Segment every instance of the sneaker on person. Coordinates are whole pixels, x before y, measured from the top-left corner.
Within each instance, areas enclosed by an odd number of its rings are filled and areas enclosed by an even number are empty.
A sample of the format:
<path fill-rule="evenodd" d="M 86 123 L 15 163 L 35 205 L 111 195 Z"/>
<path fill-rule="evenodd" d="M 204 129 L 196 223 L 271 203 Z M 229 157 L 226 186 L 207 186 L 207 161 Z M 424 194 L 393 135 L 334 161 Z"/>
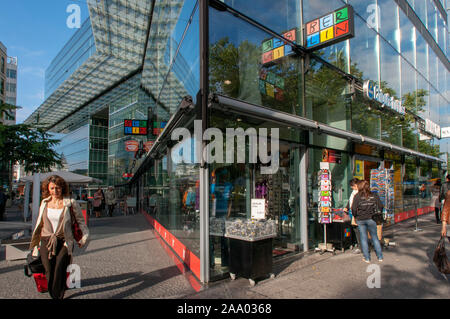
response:
<path fill-rule="evenodd" d="M 378 262 L 383 262 L 383 261 L 382 257 L 381 259 L 378 259 Z"/>
<path fill-rule="evenodd" d="M 361 252 L 361 250 L 360 249 L 356 249 L 352 252 L 355 254 L 360 254 Z"/>
<path fill-rule="evenodd" d="M 371 261 L 364 258 L 362 260 L 367 263 L 369 264 L 370 262 Z"/>

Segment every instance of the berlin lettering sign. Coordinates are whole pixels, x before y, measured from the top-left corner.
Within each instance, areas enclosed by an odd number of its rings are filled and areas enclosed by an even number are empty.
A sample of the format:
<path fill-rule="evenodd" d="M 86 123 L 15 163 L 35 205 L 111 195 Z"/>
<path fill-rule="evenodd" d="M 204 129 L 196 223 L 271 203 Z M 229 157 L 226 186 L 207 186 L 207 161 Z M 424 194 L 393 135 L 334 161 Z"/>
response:
<path fill-rule="evenodd" d="M 354 16 L 353 7 L 349 5 L 341 8 L 306 23 L 304 28 L 305 36 L 305 48 L 312 51 L 320 49 L 347 39 L 354 37 Z"/>
<path fill-rule="evenodd" d="M 400 100 L 396 100 L 387 93 L 383 93 L 380 87 L 370 80 L 364 82 L 363 89 L 365 96 L 372 100 L 376 101 L 382 104 L 382 107 L 387 107 L 396 112 L 402 115 L 405 115 L 405 108 Z"/>

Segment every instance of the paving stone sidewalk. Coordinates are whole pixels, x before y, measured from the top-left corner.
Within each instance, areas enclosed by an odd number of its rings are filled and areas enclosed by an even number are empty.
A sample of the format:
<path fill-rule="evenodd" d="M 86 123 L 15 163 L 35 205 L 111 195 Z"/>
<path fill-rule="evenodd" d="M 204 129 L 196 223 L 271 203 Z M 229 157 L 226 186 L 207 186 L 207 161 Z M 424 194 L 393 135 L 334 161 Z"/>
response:
<path fill-rule="evenodd" d="M 435 224 L 433 215 L 421 216 L 419 221 L 420 232 L 414 232 L 414 219 L 395 225 L 395 240 L 397 246 L 384 250 L 384 263 L 373 262 L 380 270 L 380 288 L 368 288 L 367 279 L 372 273 L 366 264 L 361 260 L 361 256 L 348 251 L 336 255 L 308 253 L 282 262 L 276 262 L 274 266 L 275 278 L 261 280 L 252 288 L 247 279 L 239 278 L 233 281 L 229 279 L 211 283 L 199 290 L 192 287 L 192 276 L 180 270 L 180 262 L 168 253 L 158 237 L 151 228 L 143 215 L 122 216 L 117 214 L 113 217 L 91 218 L 90 227 L 92 239 L 87 249 L 77 251 L 73 262 L 81 266 L 81 288 L 68 290 L 65 298 L 76 299 L 145 299 L 149 298 L 178 299 L 222 299 L 337 298 L 446 298 L 450 297 L 449 277 L 438 273 L 432 261 L 432 256 L 439 237 L 440 225 Z M 49 299 L 48 294 L 41 294 L 37 292 L 32 278 L 25 277 L 23 273 L 23 261 L 5 261 L 4 248 L 0 248 L 0 298 L 35 299 Z M 0 233 L 8 227 L 1 224 Z M 372 259 L 376 259 L 372 251 Z"/>
<path fill-rule="evenodd" d="M 228 280 L 213 285 L 198 293 L 192 294 L 187 298 L 235 299 L 317 299 L 321 298 L 334 299 L 348 299 L 357 298 L 368 299 L 397 298 L 401 299 L 420 298 L 429 298 L 446 299 L 450 298 L 450 276 L 439 273 L 432 261 L 434 250 L 440 237 L 440 225 L 436 225 L 433 214 L 419 217 L 419 228 L 423 231 L 415 232 L 415 219 L 396 224 L 394 231 L 395 241 L 397 245 L 383 250 L 384 259 L 382 263 L 377 262 L 375 252 L 371 252 L 373 262 L 370 266 L 362 261 L 362 254 L 354 254 L 351 250 L 335 255 L 327 254 L 309 253 L 296 260 L 274 265 L 275 279 L 266 279 L 259 282 L 254 287 L 250 287 L 248 280 L 241 278 L 234 281 Z M 368 279 L 372 286 L 375 282 L 373 277 L 376 266 L 380 271 L 380 288 L 368 288 Z"/>

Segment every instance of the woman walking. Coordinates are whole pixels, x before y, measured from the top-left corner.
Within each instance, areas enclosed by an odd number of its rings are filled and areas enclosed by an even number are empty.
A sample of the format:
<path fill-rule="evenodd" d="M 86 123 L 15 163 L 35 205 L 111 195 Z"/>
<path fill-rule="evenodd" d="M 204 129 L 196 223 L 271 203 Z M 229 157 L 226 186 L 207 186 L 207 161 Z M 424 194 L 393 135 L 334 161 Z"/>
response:
<path fill-rule="evenodd" d="M 115 205 L 116 205 L 116 199 L 113 187 L 111 186 L 109 186 L 106 192 L 105 197 L 106 204 L 108 208 L 108 214 L 111 218 L 112 217 Z"/>
<path fill-rule="evenodd" d="M 48 289 L 50 296 L 54 299 L 63 299 L 66 288 L 66 273 L 68 265 L 70 264 L 75 240 L 72 230 L 72 216 L 77 220 L 83 235 L 81 240 L 78 243 L 79 247 L 85 246 L 89 236 L 89 232 L 84 220 L 79 204 L 74 200 L 69 197 L 69 188 L 64 179 L 56 175 L 47 178 L 42 185 L 42 200 L 36 225 L 31 240 L 30 247 L 33 251 L 33 255 L 37 257 L 39 242 L 40 244 L 40 253 L 42 262 L 45 269 L 45 274 L 48 284 Z"/>
<path fill-rule="evenodd" d="M 98 188 L 98 189 L 94 195 L 93 198 L 93 203 L 94 211 L 96 215 L 97 218 L 101 217 L 102 208 L 103 200 L 103 194 L 101 188 Z"/>
<path fill-rule="evenodd" d="M 368 182 L 364 180 L 357 182 L 358 192 L 353 199 L 352 208 L 352 213 L 356 220 L 360 234 L 361 246 L 364 258 L 363 259 L 366 263 L 370 263 L 370 257 L 368 243 L 368 237 L 367 232 L 369 232 L 379 262 L 383 262 L 383 256 L 380 243 L 377 234 L 377 223 L 371 218 L 376 214 L 382 210 L 383 206 L 378 196 L 370 191 L 370 187 Z"/>

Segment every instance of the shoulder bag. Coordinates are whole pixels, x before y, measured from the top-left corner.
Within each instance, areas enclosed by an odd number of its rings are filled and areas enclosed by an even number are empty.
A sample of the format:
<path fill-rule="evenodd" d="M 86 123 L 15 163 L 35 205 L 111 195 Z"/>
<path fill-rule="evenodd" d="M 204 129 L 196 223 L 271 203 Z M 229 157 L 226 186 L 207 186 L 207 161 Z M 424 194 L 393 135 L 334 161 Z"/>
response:
<path fill-rule="evenodd" d="M 37 273 L 41 273 L 41 274 L 45 273 L 45 269 L 42 263 L 41 257 L 40 254 L 37 256 L 33 256 L 31 251 L 27 256 L 27 261 L 25 266 L 24 264 L 24 272 L 27 277 L 31 277 L 33 273 L 34 274 Z"/>
<path fill-rule="evenodd" d="M 72 227 L 72 231 L 75 241 L 78 242 L 82 239 L 83 235 L 83 234 L 79 225 L 74 215 L 73 208 L 74 207 L 70 206 L 70 210 Z"/>

